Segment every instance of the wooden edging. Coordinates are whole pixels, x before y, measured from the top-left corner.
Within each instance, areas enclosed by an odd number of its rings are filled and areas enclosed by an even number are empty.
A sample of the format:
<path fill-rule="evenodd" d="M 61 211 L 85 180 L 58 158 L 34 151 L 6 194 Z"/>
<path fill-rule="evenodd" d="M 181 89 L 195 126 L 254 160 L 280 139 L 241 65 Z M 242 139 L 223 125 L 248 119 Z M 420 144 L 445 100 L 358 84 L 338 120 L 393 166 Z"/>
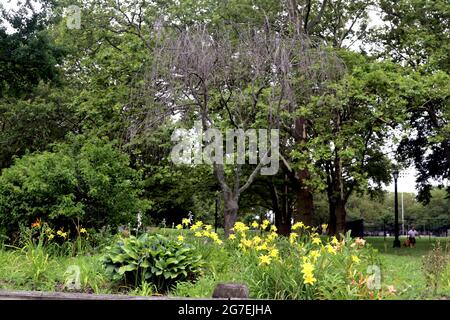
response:
<path fill-rule="evenodd" d="M 0 300 L 197 300 L 197 298 L 176 297 L 166 296 L 136 296 L 113 294 L 97 294 L 77 293 L 55 292 L 31 291 L 16 291 L 0 290 Z M 202 300 L 209 300 L 213 298 L 203 298 L 202 298 Z M 216 300 L 221 300 L 219 299 L 213 299 Z"/>

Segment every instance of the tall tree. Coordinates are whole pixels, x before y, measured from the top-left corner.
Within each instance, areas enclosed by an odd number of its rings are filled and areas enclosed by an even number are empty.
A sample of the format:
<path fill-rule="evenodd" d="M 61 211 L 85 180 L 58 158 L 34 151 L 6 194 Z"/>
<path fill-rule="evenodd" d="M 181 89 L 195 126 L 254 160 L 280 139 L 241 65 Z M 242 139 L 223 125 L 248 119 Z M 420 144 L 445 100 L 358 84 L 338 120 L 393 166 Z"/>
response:
<path fill-rule="evenodd" d="M 330 94 L 319 97 L 311 106 L 311 115 L 314 119 L 314 130 L 318 133 L 311 141 L 311 148 L 314 148 L 320 175 L 324 174 L 329 205 L 330 217 L 329 226 L 331 234 L 339 234 L 344 232 L 346 217 L 346 203 L 353 192 L 369 188 L 382 189 L 382 183 L 390 182 L 390 161 L 383 150 L 383 146 L 389 137 L 390 128 L 395 128 L 404 118 L 402 111 L 407 102 L 402 96 L 402 92 L 406 91 L 409 84 L 402 76 L 402 69 L 390 63 L 379 63 L 361 55 L 350 53 L 342 53 L 350 72 L 330 90 Z"/>
<path fill-rule="evenodd" d="M 448 54 L 450 47 L 450 15 L 448 2 L 443 0 L 430 1 L 422 0 L 411 0 L 393 1 L 378 0 L 382 13 L 382 17 L 386 27 L 381 27 L 375 35 L 375 40 L 380 46 L 379 55 L 390 58 L 411 68 L 413 72 L 411 76 L 415 81 L 408 95 L 409 103 L 408 109 L 409 117 L 409 124 L 406 128 L 406 133 L 400 144 L 399 151 L 404 160 L 408 159 L 414 161 L 418 173 L 416 182 L 419 191 L 418 198 L 425 203 L 429 201 L 431 194 L 431 180 L 437 180 L 442 188 L 450 174 L 450 107 L 449 103 L 450 81 L 449 73 L 450 67 L 450 58 Z"/>

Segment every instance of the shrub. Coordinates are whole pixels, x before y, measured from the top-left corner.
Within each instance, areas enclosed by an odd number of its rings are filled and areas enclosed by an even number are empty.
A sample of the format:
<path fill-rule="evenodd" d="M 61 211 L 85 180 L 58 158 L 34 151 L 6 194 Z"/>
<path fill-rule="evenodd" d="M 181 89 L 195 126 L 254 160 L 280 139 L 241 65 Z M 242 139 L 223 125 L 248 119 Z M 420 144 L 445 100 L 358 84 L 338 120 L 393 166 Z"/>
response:
<path fill-rule="evenodd" d="M 53 152 L 39 152 L 17 159 L 12 167 L 3 170 L 0 179 L 0 224 L 7 236 L 18 230 L 21 224 L 28 226 L 33 222 L 40 218 L 50 223 L 56 227 L 74 227 L 74 222 L 98 229 L 107 224 L 115 225 L 135 219 L 137 212 L 146 209 L 147 203 L 138 199 L 142 189 L 140 173 L 129 167 L 129 161 L 127 156 L 114 148 L 112 144 L 100 139 L 83 140 L 83 137 L 72 138 L 70 144 L 55 144 Z"/>
<path fill-rule="evenodd" d="M 444 249 L 441 247 L 440 242 L 436 242 L 433 246 L 433 249 L 426 255 L 422 259 L 422 270 L 425 278 L 427 282 L 428 287 L 432 289 L 434 295 L 436 294 L 439 286 L 442 281 L 442 277 L 448 266 L 450 261 L 450 256 L 448 252 L 448 243 Z"/>
<path fill-rule="evenodd" d="M 120 238 L 115 245 L 106 248 L 107 252 L 103 260 L 103 264 L 108 272 L 114 280 L 123 280 L 125 284 L 136 288 L 140 286 L 144 283 L 152 283 L 158 291 L 166 291 L 177 282 L 190 280 L 194 280 L 199 273 L 203 264 L 201 255 L 197 254 L 193 247 L 187 245 L 177 241 L 171 240 L 164 236 L 144 234 L 138 238 L 131 236 L 128 238 Z"/>

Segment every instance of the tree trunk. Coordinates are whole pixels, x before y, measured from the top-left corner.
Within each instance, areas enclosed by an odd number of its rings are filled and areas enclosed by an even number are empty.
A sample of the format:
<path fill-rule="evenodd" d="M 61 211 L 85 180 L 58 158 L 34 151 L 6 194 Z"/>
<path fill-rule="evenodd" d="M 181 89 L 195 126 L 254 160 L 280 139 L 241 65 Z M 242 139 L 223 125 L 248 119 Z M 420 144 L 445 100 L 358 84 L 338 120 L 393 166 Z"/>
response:
<path fill-rule="evenodd" d="M 297 192 L 296 210 L 295 219 L 297 221 L 302 221 L 306 225 L 311 226 L 314 213 L 314 209 L 313 196 L 309 190 L 304 188 L 300 188 Z"/>
<path fill-rule="evenodd" d="M 336 213 L 335 201 L 329 197 L 328 199 L 329 205 L 329 214 L 328 231 L 329 235 L 336 235 L 337 233 Z"/>
<path fill-rule="evenodd" d="M 231 233 L 231 228 L 233 228 L 235 223 L 236 223 L 238 210 L 239 206 L 238 205 L 238 196 L 234 196 L 232 193 L 228 192 L 224 192 L 224 229 L 225 237 L 228 237 L 232 232 Z"/>
<path fill-rule="evenodd" d="M 336 202 L 335 214 L 336 220 L 336 235 L 345 234 L 345 228 L 346 214 L 345 201 L 342 199 L 338 198 Z"/>
<path fill-rule="evenodd" d="M 335 198 L 334 197 L 331 199 L 329 199 L 329 216 L 328 229 L 329 235 L 334 235 L 340 238 L 340 234 L 345 234 L 345 228 L 346 214 L 345 201 L 340 199 L 339 197 Z"/>
<path fill-rule="evenodd" d="M 310 177 L 309 171 L 305 168 L 297 172 L 299 190 L 298 188 L 297 192 L 297 196 L 295 216 L 295 221 L 302 221 L 306 225 L 311 226 L 314 213 L 314 209 L 313 196 L 311 190 L 307 186 L 307 181 L 309 181 Z M 299 150 L 304 152 L 308 152 L 303 145 L 308 141 L 307 130 L 307 120 L 303 117 L 298 117 L 295 122 L 295 137 L 299 145 Z"/>
<path fill-rule="evenodd" d="M 285 236 L 289 235 L 291 231 L 291 223 L 292 211 L 291 207 L 289 203 L 288 194 L 288 178 L 285 174 L 284 184 L 284 188 L 282 197 L 281 206 L 277 205 L 278 211 L 279 212 L 275 212 L 275 225 L 277 229 L 278 234 Z"/>
<path fill-rule="evenodd" d="M 278 214 L 278 219 L 276 214 L 275 216 L 275 225 L 277 228 L 277 234 L 285 236 L 289 236 L 291 232 L 291 226 L 292 210 L 290 206 L 286 206 L 288 207 L 283 208 L 284 210 Z"/>

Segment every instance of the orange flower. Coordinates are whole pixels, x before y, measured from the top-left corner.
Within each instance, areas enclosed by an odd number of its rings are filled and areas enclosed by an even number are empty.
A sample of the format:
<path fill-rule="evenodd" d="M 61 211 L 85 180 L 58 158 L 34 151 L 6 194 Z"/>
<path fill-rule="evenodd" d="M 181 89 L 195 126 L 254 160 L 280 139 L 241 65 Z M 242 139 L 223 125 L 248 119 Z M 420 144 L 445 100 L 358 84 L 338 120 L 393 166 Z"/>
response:
<path fill-rule="evenodd" d="M 31 226 L 32 228 L 36 228 L 40 227 L 41 223 L 41 221 L 39 218 L 37 219 L 36 220 L 33 224 L 32 222 Z"/>

